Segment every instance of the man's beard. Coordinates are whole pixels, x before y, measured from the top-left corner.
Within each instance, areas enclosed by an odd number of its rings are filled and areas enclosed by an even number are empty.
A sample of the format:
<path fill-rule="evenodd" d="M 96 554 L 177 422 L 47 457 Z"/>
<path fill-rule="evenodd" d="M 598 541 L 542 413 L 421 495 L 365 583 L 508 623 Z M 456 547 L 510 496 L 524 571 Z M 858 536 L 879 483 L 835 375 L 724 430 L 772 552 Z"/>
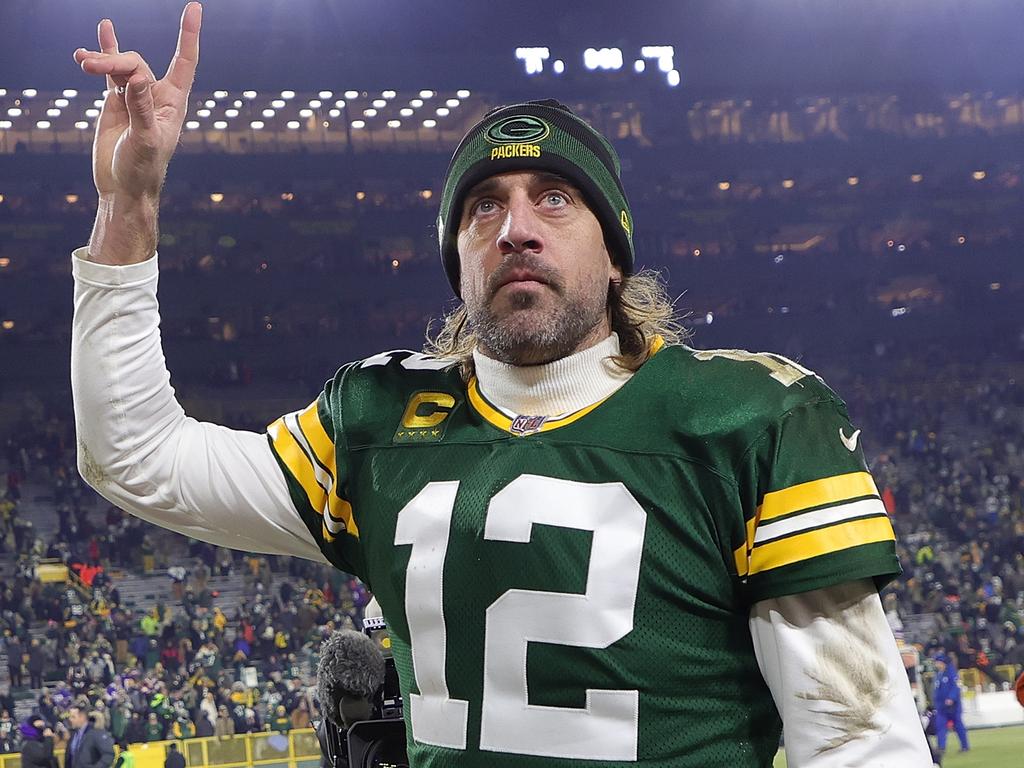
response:
<path fill-rule="evenodd" d="M 601 321 L 606 311 L 606 294 L 597 299 L 583 291 L 567 294 L 564 283 L 558 274 L 529 255 L 519 254 L 509 258 L 490 276 L 485 293 L 485 300 L 476 306 L 467 305 L 469 325 L 483 351 L 492 358 L 510 365 L 539 365 L 563 358 L 573 353 Z M 510 307 L 503 316 L 497 316 L 492 309 L 494 299 L 509 271 L 519 268 L 529 269 L 548 285 L 540 291 L 554 293 L 554 305 L 545 310 L 533 308 L 552 297 L 532 291 L 518 291 L 508 299 Z"/>

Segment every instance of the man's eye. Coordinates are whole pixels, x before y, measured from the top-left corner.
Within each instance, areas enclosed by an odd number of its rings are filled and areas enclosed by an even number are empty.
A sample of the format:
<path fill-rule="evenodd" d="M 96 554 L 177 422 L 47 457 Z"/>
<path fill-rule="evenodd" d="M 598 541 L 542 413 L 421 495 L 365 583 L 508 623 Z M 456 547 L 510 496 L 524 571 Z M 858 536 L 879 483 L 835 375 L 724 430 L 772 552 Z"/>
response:
<path fill-rule="evenodd" d="M 492 207 L 496 204 L 491 200 L 481 200 L 474 205 L 473 210 L 473 214 L 481 213 L 486 214 L 491 212 L 495 209 Z"/>
<path fill-rule="evenodd" d="M 567 199 L 564 194 L 557 192 L 550 192 L 545 195 L 545 200 L 549 205 L 560 206 L 568 203 Z"/>

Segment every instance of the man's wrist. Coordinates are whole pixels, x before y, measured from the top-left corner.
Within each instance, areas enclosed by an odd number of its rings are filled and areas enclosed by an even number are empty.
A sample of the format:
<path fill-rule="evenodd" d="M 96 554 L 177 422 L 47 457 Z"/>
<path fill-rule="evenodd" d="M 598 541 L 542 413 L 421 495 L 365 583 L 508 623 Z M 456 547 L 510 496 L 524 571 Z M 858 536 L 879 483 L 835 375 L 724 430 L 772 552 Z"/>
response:
<path fill-rule="evenodd" d="M 128 197 L 113 195 L 100 195 L 97 208 L 97 214 L 88 249 L 88 260 L 99 263 L 120 266 L 142 262 L 151 258 L 156 249 L 158 238 L 158 219 L 159 199 L 146 197 Z"/>

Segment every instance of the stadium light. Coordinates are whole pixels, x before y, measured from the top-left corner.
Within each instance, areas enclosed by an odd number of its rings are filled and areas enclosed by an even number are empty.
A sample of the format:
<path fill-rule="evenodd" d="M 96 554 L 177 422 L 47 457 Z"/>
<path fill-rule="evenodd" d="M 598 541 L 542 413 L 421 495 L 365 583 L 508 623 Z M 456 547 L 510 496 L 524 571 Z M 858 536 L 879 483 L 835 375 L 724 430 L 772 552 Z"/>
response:
<path fill-rule="evenodd" d="M 296 130 L 300 128 L 300 121 L 289 121 L 287 124 L 287 128 L 292 130 Z"/>
<path fill-rule="evenodd" d="M 977 170 L 972 173 L 972 177 L 974 180 L 981 181 L 985 179 L 987 174 L 984 170 Z"/>
<path fill-rule="evenodd" d="M 205 101 L 204 106 L 207 108 L 212 108 L 216 107 L 216 101 L 212 99 L 210 99 Z"/>
<path fill-rule="evenodd" d="M 849 186 L 855 186 L 859 184 L 860 179 L 856 176 L 849 176 L 846 181 Z"/>
<path fill-rule="evenodd" d="M 553 72 L 557 75 L 563 74 L 565 70 L 565 66 L 564 61 L 559 59 L 554 61 L 552 65 Z"/>
<path fill-rule="evenodd" d="M 374 117 L 378 114 L 376 109 L 370 108 L 362 110 L 365 117 Z"/>
<path fill-rule="evenodd" d="M 95 108 L 88 108 L 85 113 L 86 116 L 92 118 L 98 117 L 100 113 L 100 110 Z"/>
<path fill-rule="evenodd" d="M 257 92 L 253 90 L 245 90 L 242 94 L 245 99 L 251 100 L 257 98 Z"/>
<path fill-rule="evenodd" d="M 7 90 L 3 88 L 0 88 L 0 97 L 6 96 L 7 94 Z"/>
<path fill-rule="evenodd" d="M 294 98 L 296 94 L 293 90 L 286 90 L 281 92 L 281 99 L 290 99 Z"/>
<path fill-rule="evenodd" d="M 0 130 L 8 130 L 12 128 L 13 122 L 6 120 L 2 120 L 0 123 Z M 2 202 L 2 196 L 0 196 L 0 202 Z"/>
<path fill-rule="evenodd" d="M 76 204 L 79 200 L 79 195 L 73 193 L 65 194 L 65 199 L 68 204 Z"/>
<path fill-rule="evenodd" d="M 450 115 L 450 110 L 446 108 L 442 107 L 436 110 L 437 116 L 444 117 Z"/>
<path fill-rule="evenodd" d="M 539 74 L 543 71 L 544 61 L 550 57 L 550 50 L 546 47 L 521 47 L 516 49 L 515 53 L 516 59 L 524 62 L 526 74 L 529 75 Z"/>
<path fill-rule="evenodd" d="M 276 99 L 271 102 L 271 106 L 275 109 L 282 109 L 286 107 L 286 102 L 282 99 Z"/>
<path fill-rule="evenodd" d="M 419 97 L 423 99 L 427 99 L 431 98 L 435 95 L 433 90 L 421 90 L 419 93 Z"/>
<path fill-rule="evenodd" d="M 326 100 L 333 98 L 333 92 L 328 90 L 323 90 L 318 93 L 318 97 L 321 99 Z"/>
<path fill-rule="evenodd" d="M 89 128 L 89 123 L 86 121 L 78 121 L 74 123 L 75 129 L 84 130 Z"/>
<path fill-rule="evenodd" d="M 267 108 L 262 111 L 262 116 L 266 118 L 270 118 L 274 117 L 276 113 L 275 110 Z"/>
<path fill-rule="evenodd" d="M 456 92 L 456 96 L 460 99 L 467 99 L 470 97 L 471 93 L 469 90 L 461 89 Z"/>
<path fill-rule="evenodd" d="M 410 100 L 410 106 L 414 108 L 419 108 L 423 106 L 423 100 L 418 98 Z"/>
<path fill-rule="evenodd" d="M 309 107 L 314 109 L 318 109 L 322 107 L 322 102 L 319 100 L 310 100 Z"/>
<path fill-rule="evenodd" d="M 680 73 L 674 69 L 670 71 L 666 75 L 667 82 L 670 87 L 675 87 L 679 85 L 681 80 Z"/>
<path fill-rule="evenodd" d="M 186 129 L 191 130 L 195 130 L 200 127 L 200 123 L 197 121 L 191 120 L 193 121 L 187 121 L 185 125 Z"/>
<path fill-rule="evenodd" d="M 250 128 L 254 130 L 260 130 L 264 128 L 265 124 L 261 121 L 250 121 Z"/>
<path fill-rule="evenodd" d="M 451 108 L 455 108 L 459 106 L 461 102 L 457 99 L 454 98 L 446 100 L 446 106 Z"/>
<path fill-rule="evenodd" d="M 22 110 L 19 108 L 9 108 L 7 111 L 8 116 L 13 117 L 18 117 L 22 115 Z"/>
<path fill-rule="evenodd" d="M 215 121 L 213 125 L 214 129 L 219 130 L 226 130 L 228 126 L 228 122 L 221 120 Z"/>
<path fill-rule="evenodd" d="M 401 121 L 397 120 L 389 120 L 387 124 L 389 128 L 399 128 L 401 125 Z"/>
<path fill-rule="evenodd" d="M 312 117 L 314 113 L 312 109 L 306 109 L 300 110 L 300 117 L 307 118 Z M 336 115 L 331 115 L 334 116 Z"/>
<path fill-rule="evenodd" d="M 54 108 L 49 108 L 46 113 L 48 117 L 59 117 L 61 114 L 61 110 Z"/>
<path fill-rule="evenodd" d="M 374 108 L 381 109 L 387 107 L 387 102 L 383 99 L 376 99 L 372 101 L 372 105 Z"/>
<path fill-rule="evenodd" d="M 712 312 L 708 312 L 705 316 L 705 324 L 709 325 L 713 323 L 714 319 L 714 316 Z"/>
<path fill-rule="evenodd" d="M 359 91 L 349 90 L 344 92 L 344 97 L 349 100 L 359 98 Z"/>
<path fill-rule="evenodd" d="M 214 203 L 218 203 L 222 202 L 224 198 L 224 194 L 219 192 L 215 192 L 210 194 L 210 200 Z"/>
<path fill-rule="evenodd" d="M 729 181 L 720 181 L 718 184 L 718 189 L 722 191 L 727 191 L 730 189 L 731 185 Z"/>
<path fill-rule="evenodd" d="M 210 109 L 199 109 L 196 113 L 198 117 L 204 117 L 202 118 L 210 117 L 211 113 Z"/>
<path fill-rule="evenodd" d="M 346 102 L 343 100 L 337 100 L 335 103 L 335 107 L 339 108 L 343 108 L 346 106 Z"/>
<path fill-rule="evenodd" d="M 334 107 L 334 109 L 329 110 L 329 116 L 335 118 L 340 117 L 342 111 Z M 310 110 L 310 116 L 313 114 Z"/>
<path fill-rule="evenodd" d="M 233 107 L 237 108 L 241 108 L 243 105 L 243 101 L 239 100 L 235 100 L 233 103 Z"/>
<path fill-rule="evenodd" d="M 403 117 L 409 117 L 414 114 L 414 110 L 410 108 L 404 108 L 400 110 L 400 115 Z"/>
<path fill-rule="evenodd" d="M 64 108 L 68 107 L 70 102 L 66 98 L 61 98 L 54 101 L 54 107 Z"/>
<path fill-rule="evenodd" d="M 27 98 L 34 98 L 38 93 L 36 89 L 32 88 L 22 90 L 22 95 Z"/>
<path fill-rule="evenodd" d="M 646 68 L 646 62 L 642 59 L 637 59 L 634 63 L 634 71 L 639 74 L 644 72 Z"/>
<path fill-rule="evenodd" d="M 46 130 L 50 129 L 51 125 L 50 121 L 38 121 L 36 124 L 37 129 Z"/>
<path fill-rule="evenodd" d="M 795 181 L 792 179 L 783 179 L 782 184 L 783 188 L 788 189 L 792 189 L 795 185 Z"/>
<path fill-rule="evenodd" d="M 924 179 L 922 174 L 915 173 L 910 176 L 911 183 L 919 183 Z"/>
<path fill-rule="evenodd" d="M 223 90 L 218 90 L 214 92 L 214 98 L 219 100 L 225 98 L 229 95 L 227 91 Z"/>
<path fill-rule="evenodd" d="M 437 124 L 435 120 L 431 119 L 427 119 L 423 121 L 423 127 L 428 128 L 434 128 Z"/>
<path fill-rule="evenodd" d="M 231 118 L 237 117 L 239 114 L 239 110 L 234 108 L 225 110 L 225 116 Z"/>
<path fill-rule="evenodd" d="M 361 129 L 365 127 L 366 123 L 362 120 L 355 120 L 351 122 L 351 127 L 354 129 Z"/>
<path fill-rule="evenodd" d="M 78 91 L 74 89 L 66 89 L 62 91 L 62 96 L 69 99 L 74 98 L 78 96 Z M 0 95 L 6 95 L 6 89 L 0 89 Z"/>
<path fill-rule="evenodd" d="M 388 99 L 392 99 L 397 96 L 397 92 L 393 90 L 386 90 L 382 92 L 383 98 Z"/>

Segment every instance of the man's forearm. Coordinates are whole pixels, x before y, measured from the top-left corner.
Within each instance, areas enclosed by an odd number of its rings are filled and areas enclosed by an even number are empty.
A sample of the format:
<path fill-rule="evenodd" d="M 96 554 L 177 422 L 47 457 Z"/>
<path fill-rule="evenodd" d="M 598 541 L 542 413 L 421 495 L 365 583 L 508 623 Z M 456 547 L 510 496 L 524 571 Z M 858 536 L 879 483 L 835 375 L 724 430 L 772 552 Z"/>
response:
<path fill-rule="evenodd" d="M 97 214 L 88 249 L 88 260 L 107 265 L 125 265 L 143 262 L 151 258 L 156 250 L 158 239 L 158 219 L 159 199 L 140 197 L 129 198 L 115 195 L 101 195 L 98 203 Z"/>

